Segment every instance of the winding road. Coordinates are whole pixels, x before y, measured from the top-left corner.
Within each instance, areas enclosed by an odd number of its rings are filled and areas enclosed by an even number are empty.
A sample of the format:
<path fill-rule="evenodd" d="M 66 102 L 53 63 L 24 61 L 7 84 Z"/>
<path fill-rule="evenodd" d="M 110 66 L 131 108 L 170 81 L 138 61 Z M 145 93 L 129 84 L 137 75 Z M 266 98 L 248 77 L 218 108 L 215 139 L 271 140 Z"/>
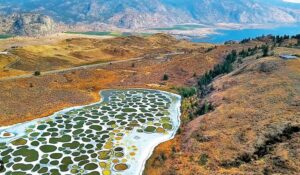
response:
<path fill-rule="evenodd" d="M 147 56 L 141 56 L 143 57 L 139 57 L 123 60 L 114 61 L 108 62 L 95 64 L 79 66 L 77 67 L 68 68 L 55 70 L 41 72 L 41 76 L 46 75 L 59 73 L 71 71 L 76 70 L 93 68 L 97 67 L 104 66 L 117 63 L 122 63 L 126 62 L 137 61 L 141 60 L 145 58 L 147 58 Z M 25 74 L 23 75 L 16 76 L 10 77 L 0 78 L 0 81 L 5 81 L 14 80 L 18 79 L 35 77 L 35 75 L 31 74 Z M 163 54 L 163 56 L 158 56 L 155 58 L 161 58 L 167 56 L 171 56 L 184 54 L 184 52 L 175 52 L 171 53 Z"/>

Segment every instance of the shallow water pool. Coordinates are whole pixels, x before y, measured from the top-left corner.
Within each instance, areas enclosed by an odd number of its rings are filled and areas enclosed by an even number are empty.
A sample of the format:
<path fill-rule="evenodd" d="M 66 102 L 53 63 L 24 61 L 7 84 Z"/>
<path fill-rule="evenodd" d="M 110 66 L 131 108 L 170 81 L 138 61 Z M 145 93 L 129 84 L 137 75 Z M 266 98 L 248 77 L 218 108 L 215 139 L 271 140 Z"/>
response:
<path fill-rule="evenodd" d="M 154 147 L 163 142 L 173 138 L 180 124 L 179 116 L 180 114 L 180 96 L 173 94 L 161 91 L 141 89 L 130 89 L 128 90 L 106 90 L 100 92 L 102 99 L 100 102 L 94 104 L 66 109 L 58 112 L 48 117 L 4 128 L 0 128 L 0 159 L 4 164 L 3 174 L 84 174 L 97 175 L 124 174 L 133 175 L 142 173 L 146 161 L 152 153 Z"/>

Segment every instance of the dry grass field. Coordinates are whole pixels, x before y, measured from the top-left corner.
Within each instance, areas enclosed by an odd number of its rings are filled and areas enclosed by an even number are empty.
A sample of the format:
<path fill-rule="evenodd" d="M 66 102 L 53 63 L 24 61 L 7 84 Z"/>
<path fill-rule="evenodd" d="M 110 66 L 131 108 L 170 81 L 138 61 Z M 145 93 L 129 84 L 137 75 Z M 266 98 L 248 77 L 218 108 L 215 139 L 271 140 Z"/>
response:
<path fill-rule="evenodd" d="M 148 162 L 145 174 L 176 174 L 180 175 L 191 174 L 250 174 L 298 174 L 300 171 L 300 151 L 299 151 L 300 139 L 300 60 L 283 60 L 278 57 L 268 57 L 259 59 L 254 58 L 243 64 L 230 74 L 219 78 L 213 82 L 214 91 L 203 100 L 212 103 L 215 109 L 211 112 L 195 119 L 183 126 L 181 133 L 173 140 L 162 144 L 155 150 L 155 153 Z M 283 50 L 289 53 L 294 53 L 295 49 L 279 48 L 274 51 L 281 54 Z"/>
<path fill-rule="evenodd" d="M 91 38 L 93 37 L 82 35 L 78 35 L 66 34 L 63 33 L 41 37 L 21 37 L 21 36 L 5 39 L 0 40 L 0 51 L 8 51 L 8 55 L 4 54 L 0 54 L 0 78 L 9 77 L 13 77 L 18 75 L 31 74 L 37 69 L 49 66 L 48 70 L 49 69 L 54 68 L 58 68 L 67 62 L 56 58 L 53 54 L 51 56 L 51 49 L 59 48 L 59 43 L 65 40 L 72 38 Z M 107 39 L 113 37 L 105 36 L 97 36 L 92 38 L 97 40 Z M 24 67 L 32 69 L 24 70 L 18 69 L 18 67 Z M 50 55 L 50 57 L 40 58 L 41 55 Z M 27 60 L 26 56 L 30 55 L 30 58 Z M 15 55 L 13 52 L 20 53 Z M 24 52 L 18 52 L 18 50 L 23 51 Z M 43 66 L 44 63 L 47 66 Z M 55 64 L 52 66 L 51 64 Z"/>
<path fill-rule="evenodd" d="M 184 123 L 175 139 L 162 144 L 156 148 L 154 153 L 148 161 L 145 174 L 149 175 L 224 174 L 271 174 L 275 173 L 288 174 L 298 174 L 300 165 L 299 139 L 300 107 L 300 60 L 281 60 L 278 55 L 283 53 L 298 54 L 299 49 L 280 47 L 274 50 L 274 56 L 257 59 L 255 55 L 234 66 L 234 71 L 229 74 L 215 78 L 213 85 L 213 91 L 201 101 L 211 103 L 215 110 Z M 104 89 L 139 88 L 152 88 L 175 92 L 177 87 L 196 85 L 198 77 L 222 61 L 226 55 L 234 49 L 239 51 L 251 47 L 263 45 L 261 41 L 254 41 L 244 44 L 222 45 L 216 46 L 209 44 L 194 44 L 183 40 L 179 41 L 167 35 L 158 34 L 148 37 L 122 37 L 105 39 L 85 38 L 65 38 L 54 43 L 39 44 L 33 45 L 27 44 L 11 50 L 13 56 L 1 57 L 0 66 L 12 65 L 8 68 L 10 73 L 2 71 L 0 75 L 4 77 L 22 74 L 31 73 L 37 69 L 42 70 L 41 76 L 36 76 L 0 81 L 0 126 L 5 126 L 47 116 L 66 107 L 77 106 L 99 101 L 99 90 Z M 126 60 L 130 58 L 144 56 L 142 59 L 101 65 L 95 67 L 70 70 L 43 75 L 43 71 L 50 70 L 58 70 L 76 66 L 92 64 L 116 60 Z M 183 102 L 182 121 L 186 121 L 185 102 Z M 163 55 L 171 52 L 182 52 L 176 55 Z M 12 64 L 18 57 L 22 59 L 16 64 Z M 168 75 L 168 80 L 163 80 L 163 75 Z"/>
<path fill-rule="evenodd" d="M 21 39 L 9 39 L 9 41 L 4 40 L 0 42 L 0 44 L 9 48 L 3 49 L 8 51 L 9 55 L 1 55 L 0 66 L 0 77 L 5 78 L 3 77 L 25 74 L 31 74 L 35 71 L 42 71 L 59 70 L 74 67 L 102 63 L 124 60 L 137 57 L 147 57 L 166 53 L 184 51 L 195 49 L 203 49 L 214 46 L 210 44 L 193 44 L 186 41 L 179 41 L 162 34 L 158 34 L 147 37 L 137 37 L 133 36 L 131 37 L 105 38 L 85 38 L 75 37 L 74 39 L 72 34 L 68 39 L 64 34 L 61 40 L 54 38 L 45 38 L 45 44 L 39 43 L 35 40 L 31 42 L 35 43 L 31 45 Z M 17 43 L 16 45 L 12 46 L 13 41 Z M 39 39 L 44 41 L 44 38 Z"/>
<path fill-rule="evenodd" d="M 42 66 L 43 70 L 59 69 L 70 66 L 90 63 L 86 57 L 76 58 L 72 59 L 70 52 L 80 48 L 82 49 L 80 53 L 84 55 L 83 46 L 86 50 L 88 46 L 93 50 L 100 48 L 94 56 L 100 58 L 105 54 L 111 57 L 107 59 L 125 59 L 138 56 L 147 55 L 139 61 L 130 61 L 121 63 L 117 63 L 86 69 L 85 68 L 44 75 L 31 77 L 0 81 L 0 126 L 13 124 L 49 115 L 66 107 L 88 104 L 99 100 L 98 92 L 102 89 L 111 88 L 142 87 L 161 88 L 165 89 L 182 84 L 189 81 L 188 75 L 192 80 L 194 74 L 200 74 L 212 67 L 218 60 L 211 56 L 204 54 L 208 47 L 213 47 L 209 44 L 193 44 L 186 41 L 180 41 L 168 36 L 159 34 L 148 38 L 134 37 L 105 39 L 77 38 L 64 40 L 53 45 L 24 46 L 11 51 L 22 57 L 18 64 L 13 64 L 9 71 L 20 71 L 24 69 L 31 73 L 35 70 L 36 64 Z M 65 56 L 57 57 L 60 61 L 56 67 L 48 62 L 58 61 L 52 58 L 47 60 L 45 55 L 51 56 L 55 54 L 55 48 L 59 49 L 64 52 Z M 176 51 L 184 51 L 184 55 L 166 56 L 162 56 L 152 53 L 164 53 Z M 123 55 L 116 54 L 115 51 L 111 52 L 108 48 L 113 48 L 119 46 L 118 50 L 131 50 Z M 216 50 L 211 52 L 212 55 L 222 55 L 230 48 L 220 47 L 220 51 Z M 170 74 L 170 81 L 166 82 L 161 81 L 164 73 Z M 73 46 L 65 51 L 63 46 Z M 201 64 L 197 64 L 200 60 Z"/>

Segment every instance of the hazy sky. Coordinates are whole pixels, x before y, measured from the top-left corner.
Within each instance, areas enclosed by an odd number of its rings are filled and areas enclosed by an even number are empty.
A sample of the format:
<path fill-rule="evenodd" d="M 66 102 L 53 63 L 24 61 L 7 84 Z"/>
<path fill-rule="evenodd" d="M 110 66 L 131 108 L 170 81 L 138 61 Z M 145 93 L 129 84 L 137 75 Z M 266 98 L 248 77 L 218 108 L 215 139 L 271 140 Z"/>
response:
<path fill-rule="evenodd" d="M 300 0 L 283 0 L 283 1 L 296 3 L 300 3 Z"/>

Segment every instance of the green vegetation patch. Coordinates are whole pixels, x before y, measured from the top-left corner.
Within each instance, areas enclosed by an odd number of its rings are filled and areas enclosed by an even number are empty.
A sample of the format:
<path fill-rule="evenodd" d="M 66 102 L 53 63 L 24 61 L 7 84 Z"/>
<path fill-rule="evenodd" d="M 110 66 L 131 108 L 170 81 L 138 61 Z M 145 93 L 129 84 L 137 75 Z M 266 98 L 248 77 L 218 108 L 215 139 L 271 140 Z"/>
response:
<path fill-rule="evenodd" d="M 39 130 L 45 130 L 47 127 L 47 125 L 40 125 L 36 128 Z"/>
<path fill-rule="evenodd" d="M 21 138 L 18 139 L 11 142 L 11 143 L 16 146 L 24 145 L 28 142 L 26 141 L 28 140 Z"/>
<path fill-rule="evenodd" d="M 152 126 L 148 126 L 143 130 L 146 132 L 151 132 L 149 133 L 155 132 L 156 128 L 157 127 Z"/>
<path fill-rule="evenodd" d="M 90 164 L 86 164 L 84 167 L 85 170 L 94 170 L 98 168 L 98 165 L 94 163 L 88 163 Z"/>
<path fill-rule="evenodd" d="M 41 174 L 48 172 L 48 168 L 47 167 L 43 167 L 37 172 Z"/>
<path fill-rule="evenodd" d="M 72 120 L 77 121 L 83 121 L 87 119 L 84 117 L 76 117 Z"/>
<path fill-rule="evenodd" d="M 78 164 L 80 167 L 90 162 L 89 160 L 83 160 L 78 163 Z"/>
<path fill-rule="evenodd" d="M 38 164 L 36 164 L 32 170 L 32 172 L 35 172 L 40 169 L 41 166 Z"/>
<path fill-rule="evenodd" d="M 61 174 L 58 169 L 52 169 L 50 170 L 51 174 L 52 175 L 61 175 Z"/>
<path fill-rule="evenodd" d="M 68 166 L 66 165 L 60 165 L 59 168 L 61 172 L 65 172 L 69 170 Z"/>
<path fill-rule="evenodd" d="M 57 150 L 57 147 L 52 145 L 42 145 L 40 148 L 41 151 L 45 153 L 49 153 L 53 152 Z"/>
<path fill-rule="evenodd" d="M 41 162 L 39 163 L 44 164 L 48 164 L 50 160 L 46 158 L 43 159 L 39 161 Z"/>
<path fill-rule="evenodd" d="M 54 160 L 50 162 L 50 164 L 55 166 L 59 164 L 59 161 L 55 160 Z"/>
<path fill-rule="evenodd" d="M 120 158 L 124 156 L 124 153 L 122 152 L 116 152 L 115 154 L 115 158 L 116 157 Z"/>
<path fill-rule="evenodd" d="M 61 161 L 62 164 L 68 165 L 73 164 L 73 162 L 71 158 L 72 157 L 64 157 Z"/>
<path fill-rule="evenodd" d="M 132 108 L 125 108 L 121 110 L 124 112 L 137 112 L 137 110 Z"/>
<path fill-rule="evenodd" d="M 74 135 L 77 135 L 85 131 L 82 129 L 78 129 L 74 131 L 73 132 L 72 134 Z"/>
<path fill-rule="evenodd" d="M 73 159 L 77 162 L 84 160 L 90 159 L 88 158 L 90 157 L 86 155 L 82 155 L 77 157 L 76 157 Z"/>
<path fill-rule="evenodd" d="M 8 155 L 4 157 L 3 156 L 2 160 L 4 163 L 8 163 L 11 158 L 11 157 L 12 156 Z M 17 162 L 17 161 L 16 160 L 16 162 Z"/>
<path fill-rule="evenodd" d="M 111 153 L 111 151 L 100 151 L 99 153 L 99 157 L 97 157 L 101 160 L 106 160 L 110 159 Z"/>
<path fill-rule="evenodd" d="M 40 133 L 38 132 L 34 132 L 29 135 L 32 137 L 36 137 L 40 135 Z"/>
<path fill-rule="evenodd" d="M 16 157 L 12 160 L 14 160 L 14 162 L 19 162 L 23 159 L 20 157 Z M 6 156 L 9 158 L 8 160 L 5 156 L 2 160 L 4 162 L 8 162 L 10 158 L 12 157 L 10 156 Z"/>
<path fill-rule="evenodd" d="M 34 167 L 33 166 L 32 164 L 26 164 L 18 163 L 13 165 L 13 168 L 16 172 L 17 170 L 26 171 L 30 170 Z"/>
<path fill-rule="evenodd" d="M 172 130 L 172 128 L 173 128 L 171 124 L 167 123 L 165 123 L 162 125 L 164 129 L 168 130 Z"/>
<path fill-rule="evenodd" d="M 100 175 L 100 173 L 96 171 L 92 171 L 94 172 L 87 173 L 87 175 Z M 105 175 L 105 174 L 104 173 L 104 175 Z"/>
<path fill-rule="evenodd" d="M 34 141 L 30 143 L 32 144 L 30 145 L 35 146 L 39 146 L 40 142 L 36 141 Z"/>
<path fill-rule="evenodd" d="M 48 128 L 47 131 L 50 132 L 57 132 L 58 130 L 58 128 Z"/>
<path fill-rule="evenodd" d="M 91 129 L 98 131 L 102 131 L 102 127 L 99 125 L 91 125 L 90 128 Z"/>
<path fill-rule="evenodd" d="M 50 155 L 50 158 L 54 159 L 58 159 L 62 158 L 63 155 L 60 153 L 54 153 Z"/>
<path fill-rule="evenodd" d="M 21 148 L 17 150 L 13 153 L 13 156 L 21 156 L 25 157 L 25 162 L 33 162 L 38 160 L 39 156 L 38 152 L 36 150 L 25 148 Z"/>

